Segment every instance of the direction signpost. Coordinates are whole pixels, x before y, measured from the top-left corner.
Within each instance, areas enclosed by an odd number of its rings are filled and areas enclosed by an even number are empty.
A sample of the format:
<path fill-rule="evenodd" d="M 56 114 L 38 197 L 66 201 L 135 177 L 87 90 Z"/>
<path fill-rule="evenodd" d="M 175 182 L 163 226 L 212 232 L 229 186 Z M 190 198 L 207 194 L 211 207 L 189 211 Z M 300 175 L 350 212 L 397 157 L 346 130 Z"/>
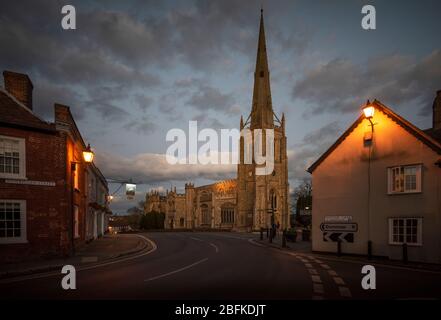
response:
<path fill-rule="evenodd" d="M 324 222 L 320 224 L 320 229 L 323 233 L 323 241 L 327 242 L 350 243 L 354 243 L 354 235 L 358 230 L 358 224 L 352 222 L 352 216 L 326 216 Z"/>
<path fill-rule="evenodd" d="M 357 232 L 358 230 L 358 224 L 356 223 L 323 223 L 320 225 L 320 229 L 324 232 L 326 231 L 331 232 L 331 231 L 338 232 L 336 231 L 343 232 Z"/>
<path fill-rule="evenodd" d="M 323 241 L 328 242 L 338 242 L 353 243 L 354 241 L 354 233 L 352 232 L 324 232 L 323 235 Z"/>

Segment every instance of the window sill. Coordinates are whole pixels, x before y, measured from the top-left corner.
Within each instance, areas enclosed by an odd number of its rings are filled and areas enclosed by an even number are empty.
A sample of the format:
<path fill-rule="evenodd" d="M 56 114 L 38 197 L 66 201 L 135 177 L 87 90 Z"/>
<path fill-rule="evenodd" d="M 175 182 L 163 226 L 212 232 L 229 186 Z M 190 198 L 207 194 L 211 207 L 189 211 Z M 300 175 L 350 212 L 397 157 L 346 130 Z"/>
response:
<path fill-rule="evenodd" d="M 28 180 L 26 176 L 12 175 L 4 174 L 0 174 L 0 179 L 11 180 Z"/>
<path fill-rule="evenodd" d="M 392 196 L 397 195 L 407 195 L 418 194 L 422 194 L 422 191 L 407 191 L 405 192 L 389 192 L 386 194 Z"/>
<path fill-rule="evenodd" d="M 28 243 L 27 239 L 20 239 L 8 238 L 4 238 L 0 240 L 0 245 L 7 244 L 26 244 Z"/>
<path fill-rule="evenodd" d="M 421 247 L 424 245 L 421 243 L 407 243 L 407 246 L 410 247 Z M 402 247 L 404 243 L 389 243 L 390 246 L 401 247 Z"/>

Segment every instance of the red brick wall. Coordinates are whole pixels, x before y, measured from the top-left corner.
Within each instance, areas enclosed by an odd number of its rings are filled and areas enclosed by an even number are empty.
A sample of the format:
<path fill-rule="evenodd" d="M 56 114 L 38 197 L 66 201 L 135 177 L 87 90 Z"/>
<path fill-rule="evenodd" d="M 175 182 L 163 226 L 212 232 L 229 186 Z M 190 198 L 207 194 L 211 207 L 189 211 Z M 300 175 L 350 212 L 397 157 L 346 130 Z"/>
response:
<path fill-rule="evenodd" d="M 69 222 L 70 216 L 69 203 L 70 199 L 66 186 L 66 151 L 65 136 L 59 133 L 51 134 L 1 127 L 0 135 L 23 138 L 26 142 L 26 176 L 28 180 L 55 182 L 56 187 L 48 186 L 20 185 L 5 183 L 5 179 L 0 179 L 0 199 L 11 199 L 26 200 L 27 234 L 28 244 L 0 244 L 0 261 L 19 260 L 31 259 L 37 256 L 42 257 L 65 255 L 69 253 L 70 240 L 69 231 Z"/>

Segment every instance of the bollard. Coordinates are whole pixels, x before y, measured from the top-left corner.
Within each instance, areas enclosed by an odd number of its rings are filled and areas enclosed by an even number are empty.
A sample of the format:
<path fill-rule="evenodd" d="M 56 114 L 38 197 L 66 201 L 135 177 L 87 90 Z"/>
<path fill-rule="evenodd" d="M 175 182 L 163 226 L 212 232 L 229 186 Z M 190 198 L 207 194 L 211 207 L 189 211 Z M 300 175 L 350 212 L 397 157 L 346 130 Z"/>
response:
<path fill-rule="evenodd" d="M 269 238 L 269 228 L 266 228 L 266 238 Z"/>
<path fill-rule="evenodd" d="M 341 256 L 341 241 L 342 240 L 338 239 L 337 244 L 337 255 L 340 256 Z"/>
<path fill-rule="evenodd" d="M 406 263 L 408 262 L 408 248 L 407 243 L 403 243 L 403 262 Z"/>
<path fill-rule="evenodd" d="M 372 242 L 370 239 L 368 242 L 368 260 L 371 260 L 372 258 Z"/>
<path fill-rule="evenodd" d="M 269 236 L 269 243 L 272 243 L 273 238 L 272 231 L 274 230 L 270 229 L 269 232 L 270 233 Z"/>
<path fill-rule="evenodd" d="M 282 247 L 285 248 L 286 248 L 286 237 L 285 230 L 283 230 L 282 233 Z"/>
<path fill-rule="evenodd" d="M 261 226 L 260 231 L 260 240 L 263 240 L 263 229 Z"/>

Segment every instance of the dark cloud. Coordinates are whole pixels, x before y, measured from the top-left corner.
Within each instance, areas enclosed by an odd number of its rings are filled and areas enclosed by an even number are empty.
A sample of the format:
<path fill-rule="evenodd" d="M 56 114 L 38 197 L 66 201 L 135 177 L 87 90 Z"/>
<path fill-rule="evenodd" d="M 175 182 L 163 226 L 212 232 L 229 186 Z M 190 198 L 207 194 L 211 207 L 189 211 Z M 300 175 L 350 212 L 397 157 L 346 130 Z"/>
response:
<path fill-rule="evenodd" d="M 149 117 L 144 116 L 140 118 L 142 119 L 131 120 L 131 121 L 124 125 L 124 129 L 130 130 L 139 134 L 146 135 L 152 133 L 156 130 L 157 126 L 155 124 Z"/>
<path fill-rule="evenodd" d="M 342 132 L 339 122 L 335 121 L 324 126 L 305 135 L 300 143 L 297 144 L 287 152 L 289 160 L 288 164 L 289 168 L 289 177 L 296 181 L 300 181 L 305 178 L 309 177 L 309 173 L 306 172 L 307 168 L 325 152 L 337 139 Z"/>
<path fill-rule="evenodd" d="M 236 175 L 236 165 L 203 165 L 199 164 L 195 165 L 180 164 L 172 165 L 166 162 L 165 155 L 149 153 L 139 154 L 133 157 L 125 157 L 101 152 L 97 154 L 96 161 L 104 175 L 118 180 L 127 180 L 131 178 L 135 181 L 151 185 L 155 184 L 168 183 L 171 181 L 194 181 L 194 179 L 202 178 L 212 180 L 219 180 L 231 178 Z"/>
<path fill-rule="evenodd" d="M 139 108 L 144 112 L 146 112 L 147 109 L 151 107 L 153 103 L 153 99 L 151 97 L 139 94 L 135 96 L 135 99 L 137 103 Z"/>
<path fill-rule="evenodd" d="M 79 93 L 68 86 L 51 84 L 45 81 L 34 83 L 34 95 L 33 99 L 34 109 L 37 109 L 40 115 L 44 118 L 53 120 L 54 112 L 54 103 L 59 103 L 69 105 L 73 115 L 76 120 L 80 120 L 84 118 L 86 112 L 85 107 L 81 102 L 82 97 Z"/>
<path fill-rule="evenodd" d="M 230 94 L 225 94 L 221 92 L 216 88 L 205 85 L 201 85 L 198 89 L 190 98 L 187 102 L 187 104 L 201 110 L 213 109 L 214 110 L 228 110 L 234 102 L 233 96 Z"/>
<path fill-rule="evenodd" d="M 351 112 L 367 100 L 375 98 L 399 110 L 400 105 L 413 103 L 422 115 L 427 115 L 436 91 L 441 88 L 441 50 L 436 50 L 419 60 L 400 55 L 393 55 L 377 57 L 369 60 L 364 64 L 356 64 L 347 59 L 335 59 L 316 67 L 308 72 L 295 85 L 292 92 L 293 98 L 305 100 L 312 107 L 305 115 L 313 115 L 322 113 Z"/>

